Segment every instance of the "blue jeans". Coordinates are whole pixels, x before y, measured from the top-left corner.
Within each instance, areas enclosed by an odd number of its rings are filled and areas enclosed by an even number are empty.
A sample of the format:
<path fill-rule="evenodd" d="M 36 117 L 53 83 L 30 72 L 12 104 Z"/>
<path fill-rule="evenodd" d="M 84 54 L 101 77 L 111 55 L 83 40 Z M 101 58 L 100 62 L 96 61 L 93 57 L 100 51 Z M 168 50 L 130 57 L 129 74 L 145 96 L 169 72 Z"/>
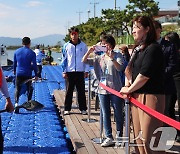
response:
<path fill-rule="evenodd" d="M 115 117 L 116 123 L 116 129 L 118 133 L 118 137 L 121 137 L 123 133 L 123 123 L 124 121 L 123 114 L 124 100 L 112 94 L 108 94 L 104 95 L 105 94 L 99 94 L 100 103 L 101 111 L 102 109 L 103 123 L 106 137 L 113 138 L 112 134 L 111 119 L 111 104 L 114 110 Z"/>

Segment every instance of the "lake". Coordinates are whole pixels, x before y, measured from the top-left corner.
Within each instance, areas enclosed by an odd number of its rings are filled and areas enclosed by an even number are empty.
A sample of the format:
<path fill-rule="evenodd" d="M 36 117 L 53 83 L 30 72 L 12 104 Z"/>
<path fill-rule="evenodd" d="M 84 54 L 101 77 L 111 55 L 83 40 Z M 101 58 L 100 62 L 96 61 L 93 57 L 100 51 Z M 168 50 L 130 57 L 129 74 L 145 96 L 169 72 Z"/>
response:
<path fill-rule="evenodd" d="M 53 57 L 55 62 L 59 64 L 60 64 L 60 60 L 59 62 L 58 58 L 61 58 L 61 53 L 53 52 L 52 53 L 52 57 Z M 7 50 L 8 55 L 8 59 L 12 60 L 13 62 L 14 51 L 16 50 Z"/>

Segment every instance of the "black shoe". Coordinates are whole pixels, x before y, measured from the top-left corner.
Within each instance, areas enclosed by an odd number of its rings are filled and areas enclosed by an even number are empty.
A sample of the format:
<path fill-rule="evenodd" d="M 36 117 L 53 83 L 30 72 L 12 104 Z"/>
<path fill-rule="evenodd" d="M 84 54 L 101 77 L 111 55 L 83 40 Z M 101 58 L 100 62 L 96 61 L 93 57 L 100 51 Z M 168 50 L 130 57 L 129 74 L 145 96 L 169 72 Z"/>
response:
<path fill-rule="evenodd" d="M 14 112 L 17 114 L 19 114 L 19 108 L 15 108 Z"/>
<path fill-rule="evenodd" d="M 176 141 L 176 142 L 180 143 L 180 136 L 178 135 L 177 134 Z"/>

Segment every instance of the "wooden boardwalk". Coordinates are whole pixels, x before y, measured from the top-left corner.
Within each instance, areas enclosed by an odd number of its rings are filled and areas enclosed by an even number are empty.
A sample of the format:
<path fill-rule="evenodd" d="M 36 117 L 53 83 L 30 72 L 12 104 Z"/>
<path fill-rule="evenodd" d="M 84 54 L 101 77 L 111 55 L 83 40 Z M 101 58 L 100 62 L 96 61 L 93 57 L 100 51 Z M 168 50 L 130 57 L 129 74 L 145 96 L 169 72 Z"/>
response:
<path fill-rule="evenodd" d="M 54 95 L 56 102 L 56 103 L 61 112 L 61 115 L 63 118 L 72 142 L 74 149 L 77 154 L 125 154 L 125 149 L 122 147 L 113 146 L 111 147 L 101 147 L 101 145 L 96 143 L 94 143 L 92 139 L 101 137 L 100 136 L 100 132 L 99 115 L 99 108 L 96 112 L 95 110 L 95 105 L 94 100 L 92 100 L 91 104 L 91 113 L 90 120 L 93 119 L 98 120 L 95 122 L 87 122 L 88 115 L 82 115 L 77 107 L 76 102 L 75 95 L 73 98 L 73 106 L 70 115 L 63 115 L 64 105 L 65 92 L 62 90 L 56 90 L 54 91 Z M 172 149 L 172 150 L 167 153 L 179 153 L 180 151 L 180 144 L 175 144 Z M 115 122 L 112 122 L 113 131 L 113 136 L 115 136 Z M 130 152 L 131 152 L 135 149 L 132 147 L 130 147 Z M 132 140 L 133 138 L 132 132 L 130 135 Z M 112 117 L 112 121 L 113 121 L 113 115 Z"/>

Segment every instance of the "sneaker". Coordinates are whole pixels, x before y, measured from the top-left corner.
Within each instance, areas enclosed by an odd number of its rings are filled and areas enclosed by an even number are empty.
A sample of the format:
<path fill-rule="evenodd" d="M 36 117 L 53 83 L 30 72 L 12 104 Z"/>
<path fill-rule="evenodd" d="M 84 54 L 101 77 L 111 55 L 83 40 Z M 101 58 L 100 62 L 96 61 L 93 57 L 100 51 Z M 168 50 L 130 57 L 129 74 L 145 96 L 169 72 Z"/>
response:
<path fill-rule="evenodd" d="M 120 136 L 116 134 L 115 145 L 116 147 L 117 145 L 117 147 L 122 145 L 123 141 L 123 137 L 120 137 Z"/>
<path fill-rule="evenodd" d="M 103 147 L 107 147 L 114 144 L 114 140 L 111 138 L 106 138 L 101 145 Z"/>
<path fill-rule="evenodd" d="M 64 111 L 64 115 L 69 115 L 70 113 L 70 111 Z"/>
<path fill-rule="evenodd" d="M 15 108 L 14 112 L 17 114 L 19 113 L 19 108 Z"/>
<path fill-rule="evenodd" d="M 87 115 L 87 111 L 83 110 L 81 112 L 82 115 Z"/>

